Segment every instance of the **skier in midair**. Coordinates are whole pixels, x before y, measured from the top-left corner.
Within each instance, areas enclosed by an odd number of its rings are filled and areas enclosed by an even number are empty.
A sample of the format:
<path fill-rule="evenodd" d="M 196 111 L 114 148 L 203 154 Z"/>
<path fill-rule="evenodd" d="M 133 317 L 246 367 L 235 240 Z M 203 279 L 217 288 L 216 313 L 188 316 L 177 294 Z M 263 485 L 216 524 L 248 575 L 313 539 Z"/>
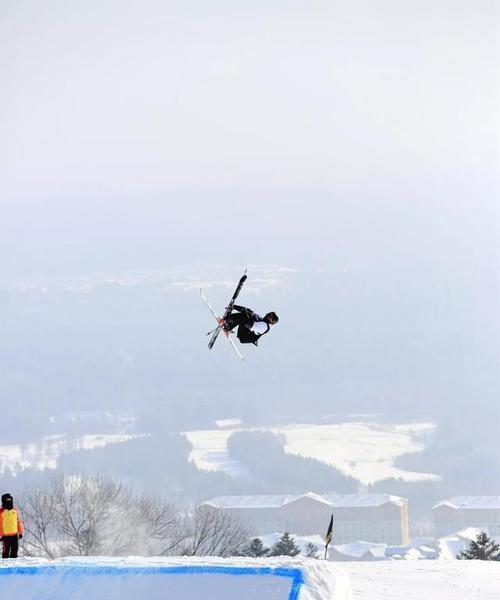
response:
<path fill-rule="evenodd" d="M 237 336 L 241 344 L 250 343 L 258 345 L 259 338 L 269 332 L 271 326 L 277 323 L 279 319 L 275 312 L 269 312 L 263 318 L 250 309 L 239 305 L 233 305 L 232 310 L 237 312 L 232 312 L 221 321 L 221 324 L 226 331 L 231 331 L 238 326 Z"/>

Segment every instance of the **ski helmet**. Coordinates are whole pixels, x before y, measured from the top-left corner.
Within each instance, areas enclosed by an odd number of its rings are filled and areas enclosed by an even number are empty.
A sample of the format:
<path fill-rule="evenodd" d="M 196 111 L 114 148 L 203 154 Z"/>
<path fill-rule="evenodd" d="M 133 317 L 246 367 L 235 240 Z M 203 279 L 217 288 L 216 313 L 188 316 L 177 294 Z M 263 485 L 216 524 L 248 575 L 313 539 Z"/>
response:
<path fill-rule="evenodd" d="M 7 493 L 6 493 L 1 496 L 1 500 L 2 508 L 6 509 L 7 510 L 11 510 L 13 507 L 13 498 L 11 494 Z"/>

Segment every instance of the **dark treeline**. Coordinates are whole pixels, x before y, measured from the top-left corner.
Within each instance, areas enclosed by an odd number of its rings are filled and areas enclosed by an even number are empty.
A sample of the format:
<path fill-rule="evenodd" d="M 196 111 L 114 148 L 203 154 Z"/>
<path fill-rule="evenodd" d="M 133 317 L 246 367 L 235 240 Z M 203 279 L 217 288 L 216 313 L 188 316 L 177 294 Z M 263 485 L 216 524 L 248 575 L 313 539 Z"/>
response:
<path fill-rule="evenodd" d="M 255 477 L 273 489 L 273 493 L 295 493 L 332 491 L 338 493 L 355 493 L 358 488 L 358 482 L 353 478 L 345 475 L 338 470 L 319 461 L 313 459 L 287 454 L 284 449 L 285 442 L 283 437 L 269 432 L 255 431 L 233 432 L 228 441 L 228 450 L 230 455 L 246 466 Z"/>

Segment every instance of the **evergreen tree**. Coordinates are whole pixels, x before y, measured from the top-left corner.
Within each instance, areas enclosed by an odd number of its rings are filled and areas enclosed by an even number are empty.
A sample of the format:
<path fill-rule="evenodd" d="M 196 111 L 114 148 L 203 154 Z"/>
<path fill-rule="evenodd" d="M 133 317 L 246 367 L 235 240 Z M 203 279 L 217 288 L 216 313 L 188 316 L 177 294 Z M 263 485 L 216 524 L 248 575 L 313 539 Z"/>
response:
<path fill-rule="evenodd" d="M 295 556 L 300 553 L 300 549 L 296 546 L 294 538 L 285 532 L 282 536 L 272 547 L 270 552 L 270 556 Z"/>
<path fill-rule="evenodd" d="M 319 547 L 314 544 L 309 542 L 305 547 L 305 556 L 311 558 L 315 558 L 317 559 L 319 555 Z"/>
<path fill-rule="evenodd" d="M 500 561 L 500 546 L 484 532 L 482 532 L 477 535 L 476 541 L 471 541 L 468 549 L 459 553 L 456 559 L 465 560 L 491 560 Z"/>
<path fill-rule="evenodd" d="M 258 557 L 267 556 L 269 552 L 269 548 L 264 546 L 263 541 L 259 538 L 253 538 L 249 544 L 243 549 L 242 554 L 243 556 Z"/>

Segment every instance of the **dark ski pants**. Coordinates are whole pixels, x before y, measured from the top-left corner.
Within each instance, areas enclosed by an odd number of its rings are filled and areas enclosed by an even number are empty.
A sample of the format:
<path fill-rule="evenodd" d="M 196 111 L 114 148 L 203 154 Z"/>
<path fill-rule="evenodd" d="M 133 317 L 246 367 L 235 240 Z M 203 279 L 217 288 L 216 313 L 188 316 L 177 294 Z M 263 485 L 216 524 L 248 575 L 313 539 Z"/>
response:
<path fill-rule="evenodd" d="M 3 536 L 2 541 L 2 559 L 11 558 L 18 558 L 18 552 L 19 542 L 18 535 L 11 535 L 9 536 Z"/>
<path fill-rule="evenodd" d="M 226 317 L 226 324 L 225 328 L 230 331 L 234 329 L 234 328 L 238 326 L 243 325 L 249 328 L 253 325 L 253 320 L 249 319 L 245 313 L 241 312 L 236 312 L 231 314 Z"/>

